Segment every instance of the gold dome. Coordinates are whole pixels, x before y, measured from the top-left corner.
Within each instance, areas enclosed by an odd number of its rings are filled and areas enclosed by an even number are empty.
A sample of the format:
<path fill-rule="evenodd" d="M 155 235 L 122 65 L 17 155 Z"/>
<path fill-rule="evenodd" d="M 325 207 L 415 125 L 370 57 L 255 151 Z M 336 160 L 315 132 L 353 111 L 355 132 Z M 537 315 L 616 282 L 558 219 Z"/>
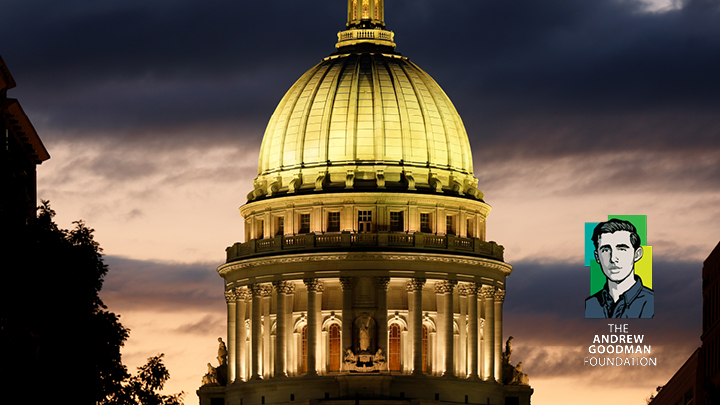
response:
<path fill-rule="evenodd" d="M 482 199 L 474 176 L 470 145 L 462 120 L 447 95 L 431 77 L 407 58 L 394 52 L 393 33 L 384 29 L 384 23 L 355 27 L 349 14 L 348 30 L 338 33 L 338 52 L 324 59 L 304 74 L 289 90 L 278 105 L 266 129 L 260 152 L 257 178 L 254 191 L 247 196 L 249 200 L 289 193 L 330 191 L 369 188 L 445 193 Z"/>

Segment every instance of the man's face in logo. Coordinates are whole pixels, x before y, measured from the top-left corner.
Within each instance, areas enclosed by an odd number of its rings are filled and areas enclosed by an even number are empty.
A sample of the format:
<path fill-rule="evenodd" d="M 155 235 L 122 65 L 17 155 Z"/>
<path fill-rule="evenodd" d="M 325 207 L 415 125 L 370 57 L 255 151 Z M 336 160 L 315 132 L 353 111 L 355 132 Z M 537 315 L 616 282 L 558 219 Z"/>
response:
<path fill-rule="evenodd" d="M 604 233 L 599 236 L 598 241 L 598 247 L 595 253 L 596 259 L 601 266 L 603 272 L 609 280 L 617 283 L 621 282 L 634 273 L 634 263 L 642 257 L 642 248 L 634 249 L 630 240 L 630 232 L 626 231 L 617 231 L 613 233 Z"/>

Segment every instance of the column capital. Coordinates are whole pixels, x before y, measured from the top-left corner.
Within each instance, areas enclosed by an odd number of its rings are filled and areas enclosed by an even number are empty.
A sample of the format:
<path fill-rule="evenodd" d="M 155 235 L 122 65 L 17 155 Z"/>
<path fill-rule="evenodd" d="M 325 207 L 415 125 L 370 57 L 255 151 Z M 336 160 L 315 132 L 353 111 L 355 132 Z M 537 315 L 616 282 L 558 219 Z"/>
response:
<path fill-rule="evenodd" d="M 374 279 L 374 283 L 376 287 L 380 289 L 380 290 L 387 291 L 388 286 L 390 279 L 390 277 L 375 277 Z"/>
<path fill-rule="evenodd" d="M 304 277 L 303 282 L 306 286 L 308 292 L 313 291 L 313 292 L 317 291 L 319 283 L 319 280 L 315 278 L 305 278 Z"/>
<path fill-rule="evenodd" d="M 237 296 L 234 290 L 232 289 L 225 291 L 225 298 L 227 303 L 235 303 Z"/>
<path fill-rule="evenodd" d="M 435 292 L 438 294 L 445 294 L 452 293 L 457 282 L 456 280 L 443 280 L 445 281 L 440 281 L 435 283 Z"/>
<path fill-rule="evenodd" d="M 241 301 L 245 300 L 250 297 L 250 293 L 247 287 L 236 287 L 234 290 L 236 297 L 237 301 Z"/>
<path fill-rule="evenodd" d="M 294 284 L 289 282 L 283 281 L 274 281 L 272 284 L 278 293 L 279 294 L 293 294 L 295 289 L 295 288 Z"/>
<path fill-rule="evenodd" d="M 480 285 L 476 283 L 463 283 L 462 285 L 468 295 L 477 295 L 480 289 Z"/>
<path fill-rule="evenodd" d="M 468 293 L 467 290 L 466 284 L 464 283 L 460 284 L 459 284 L 457 288 L 458 288 L 458 294 L 459 296 L 466 297 Z"/>
<path fill-rule="evenodd" d="M 264 290 L 264 286 L 256 283 L 254 284 L 250 284 L 249 283 L 248 288 L 252 296 L 258 296 L 258 297 L 262 296 Z"/>
<path fill-rule="evenodd" d="M 349 290 L 353 290 L 352 289 L 355 284 L 355 278 L 353 277 L 341 277 L 339 278 L 342 288 L 343 291 Z"/>
<path fill-rule="evenodd" d="M 271 285 L 262 285 L 261 288 L 262 286 L 261 294 L 263 298 L 268 298 L 272 296 L 272 289 Z"/>
<path fill-rule="evenodd" d="M 426 282 L 426 278 L 414 278 L 409 281 L 408 282 L 407 287 L 408 291 L 422 291 L 423 288 Z"/>
<path fill-rule="evenodd" d="M 479 292 L 479 295 L 483 298 L 487 299 L 490 298 L 494 298 L 496 287 L 488 285 L 483 285 Z"/>
<path fill-rule="evenodd" d="M 495 301 L 503 302 L 505 297 L 505 290 L 501 289 L 497 289 L 494 295 Z"/>

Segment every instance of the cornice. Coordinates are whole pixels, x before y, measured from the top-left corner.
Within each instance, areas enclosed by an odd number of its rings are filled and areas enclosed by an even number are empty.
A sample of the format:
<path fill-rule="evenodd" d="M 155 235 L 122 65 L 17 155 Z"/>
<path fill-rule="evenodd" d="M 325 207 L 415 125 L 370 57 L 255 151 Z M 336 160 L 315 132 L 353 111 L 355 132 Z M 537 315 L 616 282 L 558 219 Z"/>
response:
<path fill-rule="evenodd" d="M 440 264 L 463 265 L 478 266 L 503 273 L 504 277 L 509 276 L 513 268 L 510 264 L 494 260 L 482 258 L 475 258 L 453 255 L 425 253 L 371 252 L 356 253 L 346 252 L 322 253 L 287 255 L 246 259 L 224 264 L 218 267 L 217 271 L 224 279 L 231 271 L 244 270 L 258 267 L 290 264 L 295 263 L 354 261 L 370 262 L 377 261 L 403 261 L 430 262 Z"/>

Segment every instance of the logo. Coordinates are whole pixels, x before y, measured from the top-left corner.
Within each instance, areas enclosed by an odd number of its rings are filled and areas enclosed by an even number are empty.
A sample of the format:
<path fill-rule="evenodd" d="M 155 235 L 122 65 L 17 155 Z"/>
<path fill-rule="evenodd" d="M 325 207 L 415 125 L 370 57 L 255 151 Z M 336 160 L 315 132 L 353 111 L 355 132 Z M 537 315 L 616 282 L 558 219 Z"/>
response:
<path fill-rule="evenodd" d="M 647 215 L 609 215 L 607 221 L 596 223 L 585 223 L 585 266 L 590 267 L 590 295 L 585 302 L 585 318 L 654 318 L 654 292 L 652 288 L 652 247 L 648 244 L 647 233 Z"/>

